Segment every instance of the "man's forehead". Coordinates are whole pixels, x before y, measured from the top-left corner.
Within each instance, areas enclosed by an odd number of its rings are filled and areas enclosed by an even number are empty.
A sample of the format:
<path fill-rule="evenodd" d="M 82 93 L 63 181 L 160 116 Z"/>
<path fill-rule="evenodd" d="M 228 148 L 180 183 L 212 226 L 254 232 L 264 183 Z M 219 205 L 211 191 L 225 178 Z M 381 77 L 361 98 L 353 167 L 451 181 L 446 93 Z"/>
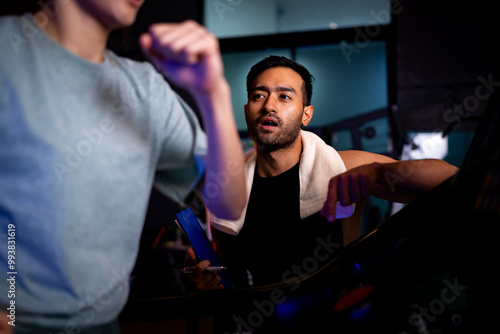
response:
<path fill-rule="evenodd" d="M 298 86 L 302 85 L 303 81 L 302 77 L 295 71 L 287 67 L 275 67 L 264 70 L 254 79 L 253 86 L 268 85 L 273 84 L 274 86 L 291 87 Z"/>
<path fill-rule="evenodd" d="M 297 93 L 296 89 L 290 86 L 280 85 L 273 86 L 263 85 L 259 85 L 252 88 L 252 91 L 267 91 L 265 92 L 271 91 L 286 92 Z"/>

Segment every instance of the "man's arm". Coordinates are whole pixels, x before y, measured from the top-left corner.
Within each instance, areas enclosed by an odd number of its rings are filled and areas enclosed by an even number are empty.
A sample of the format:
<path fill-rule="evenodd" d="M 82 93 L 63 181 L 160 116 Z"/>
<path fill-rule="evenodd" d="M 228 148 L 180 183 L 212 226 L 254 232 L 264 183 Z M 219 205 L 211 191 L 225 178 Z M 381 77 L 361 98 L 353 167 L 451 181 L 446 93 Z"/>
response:
<path fill-rule="evenodd" d="M 244 177 L 244 163 L 241 146 L 234 118 L 229 86 L 224 76 L 222 60 L 217 39 L 203 27 L 193 21 L 187 21 L 182 23 L 168 24 L 156 24 L 150 27 L 149 32 L 142 35 L 140 41 L 144 52 L 156 66 L 162 72 L 176 84 L 186 89 L 191 93 L 200 109 L 208 142 L 208 153 L 203 190 L 204 201 L 210 211 L 219 217 L 226 219 L 237 219 L 242 213 L 246 200 L 246 187 Z"/>
<path fill-rule="evenodd" d="M 411 201 L 421 194 L 435 187 L 456 173 L 459 169 L 441 160 L 431 159 L 404 161 L 398 161 L 381 155 L 359 151 L 344 151 L 339 153 L 347 168 L 346 172 L 335 177 L 330 180 L 327 199 L 321 211 L 322 215 L 333 221 L 335 214 L 335 204 L 338 200 L 343 206 L 359 202 L 370 195 L 390 201 L 406 203 Z"/>

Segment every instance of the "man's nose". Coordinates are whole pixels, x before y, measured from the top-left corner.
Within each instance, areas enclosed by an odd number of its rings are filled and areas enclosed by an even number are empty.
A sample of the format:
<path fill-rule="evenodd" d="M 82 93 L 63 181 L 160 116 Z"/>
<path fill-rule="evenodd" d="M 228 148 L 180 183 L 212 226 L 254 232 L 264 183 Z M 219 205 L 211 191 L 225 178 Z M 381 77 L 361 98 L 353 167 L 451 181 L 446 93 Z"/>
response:
<path fill-rule="evenodd" d="M 266 100 L 263 107 L 265 111 L 269 113 L 270 112 L 276 113 L 277 112 L 276 103 L 276 99 L 271 96 L 269 96 Z"/>

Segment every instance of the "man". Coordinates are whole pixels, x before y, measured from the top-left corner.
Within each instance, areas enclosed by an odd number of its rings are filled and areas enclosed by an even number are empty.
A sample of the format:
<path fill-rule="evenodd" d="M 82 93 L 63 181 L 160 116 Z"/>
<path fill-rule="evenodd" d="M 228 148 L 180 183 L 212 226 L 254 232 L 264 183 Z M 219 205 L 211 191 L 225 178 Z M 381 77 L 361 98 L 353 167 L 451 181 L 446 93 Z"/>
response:
<path fill-rule="evenodd" d="M 284 57 L 270 56 L 252 67 L 247 78 L 248 103 L 245 107 L 245 115 L 250 135 L 256 146 L 245 154 L 247 175 L 247 188 L 249 200 L 245 215 L 236 220 L 220 219 L 215 213 L 211 217 L 212 233 L 215 249 L 237 284 L 244 284 L 247 270 L 251 273 L 253 284 L 263 284 L 290 280 L 291 269 L 300 267 L 308 257 L 314 257 L 318 245 L 325 245 L 325 251 L 331 254 L 343 245 L 348 244 L 359 236 L 363 205 L 367 196 L 371 195 L 391 201 L 408 202 L 420 194 L 434 187 L 455 173 L 457 168 L 439 160 L 403 161 L 399 162 L 385 156 L 361 151 L 349 151 L 337 152 L 312 133 L 301 130 L 301 126 L 307 126 L 312 118 L 314 109 L 311 104 L 312 88 L 312 76 L 303 66 Z M 212 273 L 203 273 L 204 269 L 209 265 L 208 261 L 201 261 L 189 279 L 201 290 L 206 289 L 221 288 L 219 277 Z M 355 203 L 354 213 L 348 217 L 349 213 L 338 213 Z M 342 216 L 341 223 L 334 220 Z M 189 250 L 190 256 L 194 259 L 193 251 Z"/>
<path fill-rule="evenodd" d="M 2 242 L 2 286 L 9 282 L 11 290 L 0 293 L 0 330 L 45 333 L 116 333 L 120 331 L 116 320 L 127 299 L 130 274 L 136 259 L 139 241 L 151 188 L 153 184 L 175 201 L 182 202 L 202 178 L 208 191 L 202 190 L 207 207 L 216 214 L 229 219 L 238 219 L 245 204 L 244 162 L 233 117 L 229 87 L 226 80 L 216 38 L 196 23 L 189 21 L 177 24 L 155 24 L 139 39 L 144 52 L 158 68 L 174 82 L 190 91 L 200 109 L 206 134 L 202 130 L 195 115 L 150 64 L 121 58 L 105 48 L 111 30 L 132 24 L 143 0 L 52 0 L 36 13 L 0 18 L 0 156 L 0 224 L 4 237 L 9 230 L 9 255 L 7 259 L 7 244 Z M 223 173 L 232 187 L 220 187 L 216 177 Z"/>

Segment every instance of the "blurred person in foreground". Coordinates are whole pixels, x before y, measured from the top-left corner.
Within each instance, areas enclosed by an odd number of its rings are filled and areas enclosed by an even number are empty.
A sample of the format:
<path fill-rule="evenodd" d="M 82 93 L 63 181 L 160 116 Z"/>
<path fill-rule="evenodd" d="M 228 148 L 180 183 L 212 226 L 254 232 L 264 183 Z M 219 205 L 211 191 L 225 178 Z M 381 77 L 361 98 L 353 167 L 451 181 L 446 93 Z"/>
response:
<path fill-rule="evenodd" d="M 110 31 L 131 25 L 144 1 L 139 0 L 54 0 L 46 3 L 35 13 L 0 18 L 0 176 L 0 225 L 3 233 L 15 229 L 13 260 L 7 268 L 7 246 L 2 241 L 2 285 L 13 276 L 14 297 L 3 291 L 0 295 L 0 327 L 3 332 L 32 332 L 119 333 L 117 317 L 126 302 L 129 290 L 129 278 L 135 262 L 150 192 L 153 185 L 174 201 L 183 202 L 198 184 L 209 211 L 228 219 L 238 219 L 245 205 L 244 161 L 232 110 L 229 87 L 225 78 L 217 39 L 204 28 L 193 21 L 154 24 L 140 38 L 141 47 L 151 62 L 139 62 L 120 57 L 105 48 Z M 167 83 L 162 74 L 191 93 L 200 110 L 204 132 L 195 114 Z M 223 173 L 232 187 L 218 187 L 216 192 L 205 192 L 205 185 L 218 186 L 217 176 Z M 12 304 L 16 310 L 7 310 Z"/>

